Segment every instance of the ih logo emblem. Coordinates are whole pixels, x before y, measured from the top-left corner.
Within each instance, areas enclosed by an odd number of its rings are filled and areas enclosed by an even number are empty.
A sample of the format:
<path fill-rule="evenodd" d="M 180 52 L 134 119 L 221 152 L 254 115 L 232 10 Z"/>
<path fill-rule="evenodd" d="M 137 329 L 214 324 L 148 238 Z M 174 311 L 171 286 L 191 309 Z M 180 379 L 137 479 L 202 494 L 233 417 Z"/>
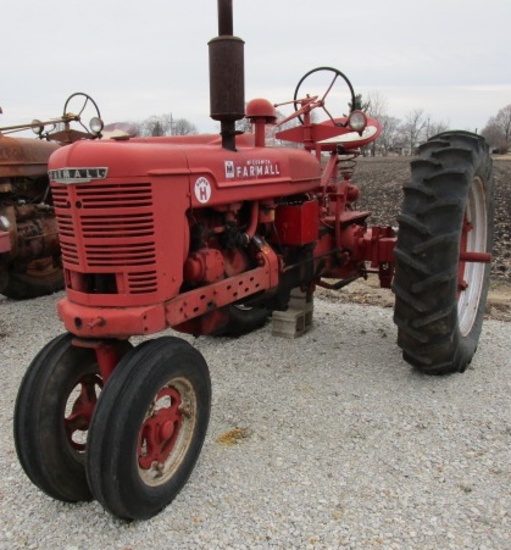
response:
<path fill-rule="evenodd" d="M 203 204 L 209 202 L 212 192 L 211 185 L 208 179 L 204 177 L 200 177 L 196 180 L 194 188 L 195 196 L 198 201 Z"/>
<path fill-rule="evenodd" d="M 235 177 L 234 161 L 230 160 L 224 162 L 225 168 L 225 175 L 226 179 L 231 179 Z"/>

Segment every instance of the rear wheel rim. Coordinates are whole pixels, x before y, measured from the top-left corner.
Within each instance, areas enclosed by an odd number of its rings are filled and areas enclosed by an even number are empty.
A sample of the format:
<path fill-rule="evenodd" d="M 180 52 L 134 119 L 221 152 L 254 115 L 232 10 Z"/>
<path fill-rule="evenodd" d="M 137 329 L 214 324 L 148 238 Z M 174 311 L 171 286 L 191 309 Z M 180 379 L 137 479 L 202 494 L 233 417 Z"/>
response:
<path fill-rule="evenodd" d="M 486 264 L 480 261 L 465 261 L 460 258 L 458 269 L 458 312 L 459 328 L 462 335 L 467 336 L 470 332 L 477 317 L 484 285 Z M 488 229 L 488 215 L 484 185 L 481 178 L 475 177 L 469 191 L 463 224 L 460 250 L 461 254 L 466 253 L 487 253 Z"/>

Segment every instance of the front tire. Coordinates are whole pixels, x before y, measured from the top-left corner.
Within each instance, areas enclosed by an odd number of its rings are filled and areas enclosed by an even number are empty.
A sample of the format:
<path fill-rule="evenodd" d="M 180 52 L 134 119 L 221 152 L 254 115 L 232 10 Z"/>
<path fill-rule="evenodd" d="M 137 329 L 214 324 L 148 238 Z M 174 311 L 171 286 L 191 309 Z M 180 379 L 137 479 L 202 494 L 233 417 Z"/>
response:
<path fill-rule="evenodd" d="M 14 438 L 17 454 L 23 469 L 34 484 L 53 498 L 68 502 L 74 502 L 92 499 L 85 473 L 86 436 L 93 410 L 96 404 L 102 383 L 94 350 L 86 348 L 79 348 L 72 345 L 73 335 L 67 333 L 58 336 L 41 349 L 28 368 L 18 391 L 14 414 Z M 118 342 L 123 351 L 132 347 L 128 342 Z"/>
<path fill-rule="evenodd" d="M 394 320 L 398 328 L 398 345 L 402 348 L 404 359 L 422 372 L 429 374 L 446 374 L 465 371 L 476 350 L 482 326 L 490 273 L 489 259 L 493 241 L 493 189 L 492 164 L 487 145 L 482 137 L 466 132 L 447 132 L 433 137 L 419 148 L 418 158 L 412 162 L 412 181 L 405 186 L 402 213 L 398 216 L 399 230 L 395 251 L 396 271 L 393 287 L 396 296 Z"/>
<path fill-rule="evenodd" d="M 205 439 L 211 407 L 211 385 L 207 365 L 201 354 L 184 340 L 171 337 L 163 337 L 144 342 L 123 358 L 106 385 L 93 417 L 87 443 L 87 475 L 90 487 L 97 500 L 111 513 L 120 518 L 129 520 L 150 518 L 159 512 L 172 501 L 182 488 L 191 474 Z"/>

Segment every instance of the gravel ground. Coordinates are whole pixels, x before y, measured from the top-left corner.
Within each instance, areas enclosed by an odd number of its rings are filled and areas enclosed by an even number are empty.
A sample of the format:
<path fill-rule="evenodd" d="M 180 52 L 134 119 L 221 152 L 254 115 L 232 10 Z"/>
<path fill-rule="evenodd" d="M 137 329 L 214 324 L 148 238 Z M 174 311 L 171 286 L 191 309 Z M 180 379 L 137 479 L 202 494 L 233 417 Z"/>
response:
<path fill-rule="evenodd" d="M 172 504 L 153 520 L 128 524 L 111 517 L 96 502 L 74 505 L 59 503 L 45 496 L 29 482 L 17 462 L 12 436 L 12 414 L 17 389 L 26 366 L 39 349 L 62 330 L 54 312 L 58 295 L 21 303 L 0 299 L 1 365 L 4 386 L 0 399 L 0 548 L 131 550 L 167 548 L 259 548 L 508 549 L 511 545 L 511 424 L 509 398 L 511 388 L 510 323 L 487 320 L 475 361 L 465 374 L 442 378 L 424 377 L 412 371 L 404 362 L 397 347 L 391 309 L 331 302 L 316 298 L 313 330 L 297 340 L 273 339 L 269 326 L 239 340 L 200 338 L 194 342 L 210 365 L 214 394 L 212 420 L 203 452 L 188 484 Z M 243 436 L 235 446 L 222 443 L 226 433 Z"/>

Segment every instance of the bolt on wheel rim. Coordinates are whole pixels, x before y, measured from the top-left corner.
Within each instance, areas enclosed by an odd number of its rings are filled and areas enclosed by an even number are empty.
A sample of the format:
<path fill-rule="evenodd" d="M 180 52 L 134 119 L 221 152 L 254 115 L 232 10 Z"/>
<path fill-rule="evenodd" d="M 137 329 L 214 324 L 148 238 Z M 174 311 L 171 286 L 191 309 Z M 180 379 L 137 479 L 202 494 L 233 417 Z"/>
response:
<path fill-rule="evenodd" d="M 158 391 L 149 406 L 140 429 L 139 435 L 137 463 L 139 475 L 145 484 L 151 486 L 158 486 L 169 480 L 180 466 L 192 442 L 197 418 L 197 398 L 193 387 L 186 378 L 177 378 L 170 381 Z"/>

